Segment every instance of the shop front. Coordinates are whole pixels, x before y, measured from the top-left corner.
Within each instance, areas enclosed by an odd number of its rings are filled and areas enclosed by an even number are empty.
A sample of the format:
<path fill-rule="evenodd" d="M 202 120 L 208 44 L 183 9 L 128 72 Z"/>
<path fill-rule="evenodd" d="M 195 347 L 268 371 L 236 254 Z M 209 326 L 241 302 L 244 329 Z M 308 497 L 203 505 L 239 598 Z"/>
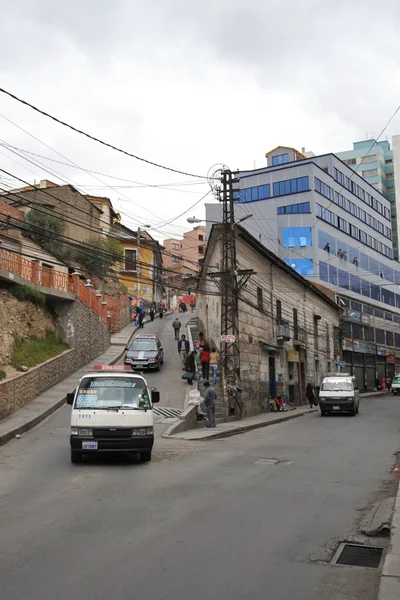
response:
<path fill-rule="evenodd" d="M 400 351 L 395 351 L 395 373 L 400 373 Z"/>
<path fill-rule="evenodd" d="M 375 389 L 376 381 L 376 345 L 372 343 L 367 343 L 367 352 L 365 355 L 365 374 L 366 390 L 371 391 Z"/>
<path fill-rule="evenodd" d="M 396 370 L 396 358 L 395 351 L 390 349 L 388 354 L 386 358 L 387 366 L 387 377 L 391 380 L 394 378 Z"/>
<path fill-rule="evenodd" d="M 345 363 L 345 371 L 353 374 L 356 378 L 361 390 L 371 391 L 374 390 L 376 383 L 376 366 L 377 352 L 376 345 L 372 343 L 356 340 L 352 340 L 346 337 L 343 341 L 343 359 Z M 386 364 L 385 357 L 383 365 L 385 372 Z"/>
<path fill-rule="evenodd" d="M 382 346 L 377 346 L 376 369 L 376 375 L 378 379 L 386 379 L 387 375 L 386 370 L 386 359 L 389 354 L 389 349 Z"/>

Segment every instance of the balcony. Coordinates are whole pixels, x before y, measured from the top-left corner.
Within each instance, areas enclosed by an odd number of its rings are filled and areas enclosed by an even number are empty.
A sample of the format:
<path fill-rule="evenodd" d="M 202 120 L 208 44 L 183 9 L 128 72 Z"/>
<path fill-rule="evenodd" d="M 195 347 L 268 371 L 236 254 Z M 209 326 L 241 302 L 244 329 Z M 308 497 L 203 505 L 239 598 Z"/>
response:
<path fill-rule="evenodd" d="M 280 342 L 288 341 L 291 339 L 290 328 L 289 322 L 284 321 L 280 321 L 277 325 L 277 340 Z"/>
<path fill-rule="evenodd" d="M 293 344 L 296 346 L 305 347 L 306 345 L 306 333 L 304 329 L 300 328 L 298 328 L 294 333 L 294 337 Z"/>

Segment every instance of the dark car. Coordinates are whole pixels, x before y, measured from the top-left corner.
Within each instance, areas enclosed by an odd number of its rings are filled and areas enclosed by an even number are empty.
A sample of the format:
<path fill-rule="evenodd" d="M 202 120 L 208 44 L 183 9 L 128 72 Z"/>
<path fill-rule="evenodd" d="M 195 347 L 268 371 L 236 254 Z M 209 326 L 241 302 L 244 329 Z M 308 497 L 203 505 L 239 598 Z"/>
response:
<path fill-rule="evenodd" d="M 160 365 L 162 365 L 164 360 L 164 352 L 160 341 L 155 334 L 138 334 L 127 349 L 124 361 L 126 365 L 131 365 L 133 370 L 137 370 L 150 369 L 158 371 L 160 370 Z"/>

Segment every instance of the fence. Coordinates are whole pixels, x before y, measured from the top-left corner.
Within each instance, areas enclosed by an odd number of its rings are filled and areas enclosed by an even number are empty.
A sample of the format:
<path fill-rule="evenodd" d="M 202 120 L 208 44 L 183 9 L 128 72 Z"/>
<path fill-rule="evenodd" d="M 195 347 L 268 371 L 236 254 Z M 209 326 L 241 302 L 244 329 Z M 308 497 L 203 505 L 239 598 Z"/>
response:
<path fill-rule="evenodd" d="M 0 269 L 1 269 L 18 276 L 27 281 L 40 286 L 72 294 L 101 318 L 106 324 L 108 319 L 107 314 L 107 303 L 112 304 L 115 311 L 116 298 L 105 295 L 97 294 L 93 287 L 88 287 L 80 280 L 78 275 L 74 275 L 40 264 L 39 260 L 31 260 L 24 257 L 17 253 L 8 250 L 0 249 Z M 125 295 L 118 297 L 117 304 L 120 311 L 128 306 L 128 296 Z"/>

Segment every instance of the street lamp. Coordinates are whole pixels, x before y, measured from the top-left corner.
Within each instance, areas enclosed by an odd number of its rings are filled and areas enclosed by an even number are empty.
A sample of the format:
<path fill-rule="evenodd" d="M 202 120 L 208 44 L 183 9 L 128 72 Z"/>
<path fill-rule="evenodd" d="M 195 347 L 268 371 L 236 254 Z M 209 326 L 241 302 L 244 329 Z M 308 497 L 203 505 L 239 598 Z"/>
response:
<path fill-rule="evenodd" d="M 146 225 L 139 226 L 137 230 L 137 254 L 136 261 L 137 283 L 137 290 L 136 288 L 137 296 L 137 301 L 136 306 L 139 306 L 140 296 L 140 273 L 139 269 L 140 259 L 140 234 L 142 230 L 147 229 L 152 227 L 148 224 L 144 224 Z"/>
<path fill-rule="evenodd" d="M 197 218 L 193 216 L 194 217 L 191 217 L 187 218 L 187 222 L 191 224 L 200 223 L 211 223 L 216 224 L 221 222 L 217 221 L 202 219 Z M 233 225 L 237 225 L 248 219 L 253 217 L 253 214 L 248 214 L 239 218 Z"/>

